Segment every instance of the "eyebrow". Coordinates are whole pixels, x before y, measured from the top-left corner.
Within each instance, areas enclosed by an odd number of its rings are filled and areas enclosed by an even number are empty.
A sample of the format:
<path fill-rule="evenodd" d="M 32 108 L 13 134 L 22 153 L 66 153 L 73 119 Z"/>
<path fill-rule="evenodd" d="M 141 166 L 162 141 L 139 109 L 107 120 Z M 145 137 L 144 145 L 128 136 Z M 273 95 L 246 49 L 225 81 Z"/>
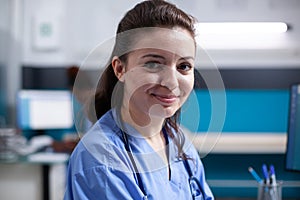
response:
<path fill-rule="evenodd" d="M 195 58 L 191 56 L 187 56 L 185 57 L 181 57 L 180 60 L 187 60 L 192 59 L 190 60 L 195 60 Z"/>
<path fill-rule="evenodd" d="M 147 54 L 141 57 L 143 58 L 152 57 L 156 58 L 165 59 L 165 57 L 157 54 Z"/>
<path fill-rule="evenodd" d="M 141 57 L 143 58 L 152 57 L 156 58 L 165 59 L 165 57 L 157 54 L 148 54 Z M 194 57 L 190 56 L 185 56 L 187 57 L 181 57 L 180 60 L 186 60 L 190 59 L 194 60 Z"/>

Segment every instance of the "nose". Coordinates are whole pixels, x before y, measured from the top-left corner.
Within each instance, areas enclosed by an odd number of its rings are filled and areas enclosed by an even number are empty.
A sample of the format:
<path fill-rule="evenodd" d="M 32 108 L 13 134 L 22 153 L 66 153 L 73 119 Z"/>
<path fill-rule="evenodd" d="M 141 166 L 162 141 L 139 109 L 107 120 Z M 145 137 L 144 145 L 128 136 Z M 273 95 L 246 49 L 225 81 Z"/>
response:
<path fill-rule="evenodd" d="M 165 67 L 165 68 L 162 73 L 161 80 L 161 85 L 167 88 L 175 94 L 179 91 L 176 91 L 180 89 L 178 89 L 179 83 L 179 79 L 177 73 L 176 67 Z"/>

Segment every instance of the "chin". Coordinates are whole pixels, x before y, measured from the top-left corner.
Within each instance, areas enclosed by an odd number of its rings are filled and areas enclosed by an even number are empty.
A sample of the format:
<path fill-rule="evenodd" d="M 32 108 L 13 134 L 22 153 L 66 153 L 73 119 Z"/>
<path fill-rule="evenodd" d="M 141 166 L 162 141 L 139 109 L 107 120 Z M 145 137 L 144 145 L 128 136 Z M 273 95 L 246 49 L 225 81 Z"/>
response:
<path fill-rule="evenodd" d="M 164 109 L 158 110 L 160 111 L 156 110 L 156 112 L 152 112 L 148 113 L 151 114 L 149 115 L 156 118 L 160 118 L 165 119 L 170 117 L 174 115 L 176 111 L 173 111 L 172 109 L 172 111 Z"/>

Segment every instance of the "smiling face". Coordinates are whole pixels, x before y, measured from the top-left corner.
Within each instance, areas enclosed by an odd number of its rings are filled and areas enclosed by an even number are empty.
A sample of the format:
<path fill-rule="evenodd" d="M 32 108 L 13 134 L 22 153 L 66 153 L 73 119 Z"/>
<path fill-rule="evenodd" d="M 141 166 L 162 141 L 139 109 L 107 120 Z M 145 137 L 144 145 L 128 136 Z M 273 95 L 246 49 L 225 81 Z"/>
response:
<path fill-rule="evenodd" d="M 127 62 L 123 63 L 115 57 L 112 63 L 116 74 L 120 81 L 124 82 L 124 89 L 123 108 L 129 111 L 129 115 L 132 121 L 140 125 L 147 125 L 150 119 L 164 119 L 172 116 L 182 105 L 186 100 L 192 90 L 194 82 L 194 68 L 195 44 L 193 39 L 189 32 L 181 28 L 165 29 L 158 28 L 142 35 L 139 40 L 134 46 L 134 50 L 129 53 L 127 58 Z"/>

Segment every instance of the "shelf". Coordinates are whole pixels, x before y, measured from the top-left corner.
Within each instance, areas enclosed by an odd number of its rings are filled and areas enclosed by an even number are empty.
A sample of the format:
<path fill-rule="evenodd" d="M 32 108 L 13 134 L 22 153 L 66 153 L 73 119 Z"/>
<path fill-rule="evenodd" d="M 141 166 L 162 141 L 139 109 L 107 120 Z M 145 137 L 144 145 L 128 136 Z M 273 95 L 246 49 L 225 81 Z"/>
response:
<path fill-rule="evenodd" d="M 232 133 L 225 132 L 220 134 L 218 133 L 208 133 L 188 134 L 189 137 L 198 151 L 202 154 L 213 153 L 255 153 L 262 154 L 266 153 L 277 154 L 283 154 L 286 150 L 287 134 L 285 133 Z"/>

